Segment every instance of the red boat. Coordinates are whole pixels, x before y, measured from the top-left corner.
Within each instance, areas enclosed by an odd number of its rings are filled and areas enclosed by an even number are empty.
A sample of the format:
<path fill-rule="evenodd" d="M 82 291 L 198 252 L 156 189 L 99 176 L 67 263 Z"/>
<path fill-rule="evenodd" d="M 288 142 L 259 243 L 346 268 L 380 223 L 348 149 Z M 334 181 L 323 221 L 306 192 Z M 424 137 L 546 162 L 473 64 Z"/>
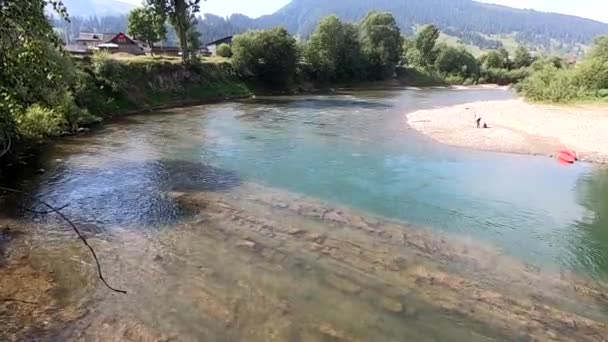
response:
<path fill-rule="evenodd" d="M 558 151 L 557 157 L 560 161 L 571 164 L 578 160 L 578 159 L 575 152 L 574 151 L 564 147 Z"/>

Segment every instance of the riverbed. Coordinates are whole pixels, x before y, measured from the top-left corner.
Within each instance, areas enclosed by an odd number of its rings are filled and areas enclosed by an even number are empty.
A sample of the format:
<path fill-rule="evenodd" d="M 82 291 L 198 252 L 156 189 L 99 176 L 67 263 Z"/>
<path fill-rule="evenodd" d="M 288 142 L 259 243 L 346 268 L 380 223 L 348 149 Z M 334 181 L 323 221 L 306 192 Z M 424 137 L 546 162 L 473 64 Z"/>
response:
<path fill-rule="evenodd" d="M 564 167 L 550 158 L 474 151 L 441 145 L 402 125 L 404 113 L 477 101 L 512 99 L 510 91 L 498 89 L 451 90 L 377 89 L 330 96 L 271 97 L 181 109 L 125 118 L 87 136 L 62 139 L 44 158 L 45 174 L 26 177 L 14 185 L 58 206 L 87 233 L 99 253 L 109 282 L 130 292 L 126 295 L 112 294 L 98 283 L 90 256 L 59 219 L 19 209 L 32 205 L 25 198 L 8 200 L 11 227 L 23 234 L 7 252 L 19 254 L 32 265 L 32 272 L 44 278 L 47 309 L 25 325 L 14 324 L 6 336 L 31 336 L 63 339 L 134 340 L 360 341 L 381 340 L 519 340 L 523 339 L 601 341 L 607 336 L 606 282 L 608 271 L 608 172 L 585 163 Z"/>

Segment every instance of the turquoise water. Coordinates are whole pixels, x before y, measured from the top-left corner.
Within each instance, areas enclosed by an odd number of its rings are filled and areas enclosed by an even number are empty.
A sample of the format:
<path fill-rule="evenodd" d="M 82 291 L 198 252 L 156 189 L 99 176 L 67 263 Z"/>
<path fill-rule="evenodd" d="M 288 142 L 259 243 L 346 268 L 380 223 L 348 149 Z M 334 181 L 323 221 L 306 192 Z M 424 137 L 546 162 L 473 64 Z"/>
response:
<path fill-rule="evenodd" d="M 32 191 L 58 203 L 71 203 L 65 210 L 81 224 L 98 231 L 143 222 L 152 226 L 161 226 L 181 217 L 181 209 L 161 195 L 166 190 L 202 189 L 222 191 L 246 182 L 254 182 L 303 194 L 399 220 L 489 242 L 506 253 L 543 267 L 573 269 L 602 278 L 608 271 L 608 173 L 583 163 L 565 167 L 549 158 L 473 151 L 445 146 L 431 141 L 408 128 L 404 116 L 409 111 L 474 101 L 511 98 L 513 94 L 504 90 L 392 90 L 356 91 L 346 95 L 266 98 L 183 109 L 158 114 L 132 117 L 107 127 L 93 136 L 67 139 L 48 155 L 47 174 L 26 181 Z"/>

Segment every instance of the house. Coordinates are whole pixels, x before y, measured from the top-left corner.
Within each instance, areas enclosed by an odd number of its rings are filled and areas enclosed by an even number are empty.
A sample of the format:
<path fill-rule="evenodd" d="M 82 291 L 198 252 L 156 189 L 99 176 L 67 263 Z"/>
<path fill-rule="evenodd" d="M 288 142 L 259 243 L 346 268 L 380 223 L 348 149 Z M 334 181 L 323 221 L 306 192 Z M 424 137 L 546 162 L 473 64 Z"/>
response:
<path fill-rule="evenodd" d="M 81 54 L 83 50 L 91 52 L 93 51 L 100 50 L 108 51 L 112 53 L 126 53 L 136 55 L 141 55 L 145 53 L 142 44 L 133 38 L 121 32 L 116 34 L 110 33 L 101 34 L 95 33 L 80 33 L 75 45 L 69 47 L 68 51 L 73 51 L 78 54 Z"/>
<path fill-rule="evenodd" d="M 181 49 L 180 47 L 172 46 L 159 46 L 155 45 L 151 50 L 152 54 L 156 55 L 173 56 L 180 56 L 181 54 Z"/>
<path fill-rule="evenodd" d="M 227 36 L 229 37 L 222 38 L 209 43 L 205 45 L 207 49 L 212 55 L 216 55 L 217 53 L 217 47 L 222 44 L 226 44 L 230 45 L 232 44 L 233 36 Z"/>

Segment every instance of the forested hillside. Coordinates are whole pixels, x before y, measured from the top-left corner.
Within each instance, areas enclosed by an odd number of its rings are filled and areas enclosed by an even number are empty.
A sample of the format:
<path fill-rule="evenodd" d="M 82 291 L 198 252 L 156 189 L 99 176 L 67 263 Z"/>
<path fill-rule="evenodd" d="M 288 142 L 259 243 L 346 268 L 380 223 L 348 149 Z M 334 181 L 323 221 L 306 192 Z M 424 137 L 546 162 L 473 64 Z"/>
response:
<path fill-rule="evenodd" d="M 428 23 L 436 24 L 445 33 L 458 38 L 464 44 L 474 45 L 484 49 L 495 49 L 505 46 L 505 39 L 539 49 L 566 52 L 579 50 L 581 46 L 590 44 L 595 36 L 608 33 L 608 24 L 572 16 L 540 12 L 479 3 L 471 0 L 400 0 L 342 0 L 338 1 L 316 0 L 295 0 L 273 14 L 254 19 L 238 14 L 226 18 L 208 14 L 198 20 L 198 28 L 204 42 L 245 31 L 252 28 L 285 27 L 292 33 L 307 38 L 321 18 L 334 13 L 344 21 L 358 21 L 370 10 L 388 11 L 393 13 L 401 30 L 407 35 L 412 35 L 417 26 Z M 70 31 L 77 34 L 77 29 L 91 31 L 122 31 L 126 29 L 126 17 L 100 18 L 84 20 L 73 20 Z"/>

